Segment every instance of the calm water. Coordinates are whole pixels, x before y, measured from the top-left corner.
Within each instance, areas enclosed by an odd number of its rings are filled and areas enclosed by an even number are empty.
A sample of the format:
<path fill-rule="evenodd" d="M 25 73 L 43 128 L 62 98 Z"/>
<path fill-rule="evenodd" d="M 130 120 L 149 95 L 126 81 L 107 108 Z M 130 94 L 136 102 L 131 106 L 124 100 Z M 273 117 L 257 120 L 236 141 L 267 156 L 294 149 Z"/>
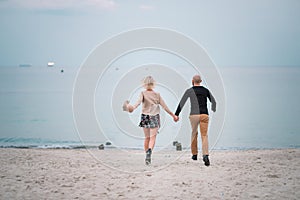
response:
<path fill-rule="evenodd" d="M 300 126 L 299 119 L 300 109 L 299 105 L 300 99 L 300 67 L 248 67 L 244 68 L 232 67 L 225 67 L 220 69 L 226 91 L 226 109 L 227 113 L 222 133 L 215 147 L 219 149 L 275 148 L 300 147 Z M 78 148 L 82 147 L 73 119 L 72 106 L 72 94 L 73 84 L 76 76 L 77 68 L 64 68 L 63 74 L 61 71 L 62 67 L 0 67 L 0 74 L 0 147 L 60 148 Z M 98 140 L 86 139 L 86 145 L 94 147 L 109 140 L 113 143 L 128 148 L 142 148 L 142 131 L 134 133 L 140 137 L 133 139 L 120 133 L 114 123 L 106 123 L 105 127 L 106 137 Z M 171 148 L 172 142 L 176 138 L 173 133 L 179 128 L 180 124 L 174 124 L 168 117 L 164 115 L 167 128 L 158 135 L 157 146 L 161 148 Z M 175 111 L 178 99 L 174 99 L 161 88 L 161 94 L 165 93 L 164 97 L 170 108 Z M 184 147 L 188 147 L 190 135 L 188 130 L 181 141 Z M 193 75 L 194 71 L 184 71 L 182 75 L 189 83 L 189 78 Z M 110 110 L 108 105 L 106 109 L 97 110 L 97 115 L 110 114 Z M 131 116 L 131 123 L 138 123 L 139 112 Z M 122 69 L 116 69 L 115 74 L 122 73 Z M 181 120 L 189 120 L 182 116 Z M 107 91 L 102 89 L 101 94 Z M 106 103 L 99 100 L 98 103 Z"/>

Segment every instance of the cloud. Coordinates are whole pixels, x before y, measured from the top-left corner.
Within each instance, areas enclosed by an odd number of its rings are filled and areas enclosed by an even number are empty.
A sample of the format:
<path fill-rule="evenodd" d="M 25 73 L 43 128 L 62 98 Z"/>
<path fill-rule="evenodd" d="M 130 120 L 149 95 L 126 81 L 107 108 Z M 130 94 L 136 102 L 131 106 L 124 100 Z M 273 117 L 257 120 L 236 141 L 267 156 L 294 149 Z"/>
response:
<path fill-rule="evenodd" d="M 139 8 L 140 9 L 144 11 L 151 11 L 155 9 L 155 7 L 150 5 L 140 5 Z"/>
<path fill-rule="evenodd" d="M 114 10 L 117 8 L 118 4 L 113 0 L 9 0 L 5 1 L 2 2 L 5 2 L 6 6 L 13 7 L 19 7 L 28 9 L 43 10 L 54 10 L 71 9 L 92 8 L 94 8 L 104 10 Z"/>

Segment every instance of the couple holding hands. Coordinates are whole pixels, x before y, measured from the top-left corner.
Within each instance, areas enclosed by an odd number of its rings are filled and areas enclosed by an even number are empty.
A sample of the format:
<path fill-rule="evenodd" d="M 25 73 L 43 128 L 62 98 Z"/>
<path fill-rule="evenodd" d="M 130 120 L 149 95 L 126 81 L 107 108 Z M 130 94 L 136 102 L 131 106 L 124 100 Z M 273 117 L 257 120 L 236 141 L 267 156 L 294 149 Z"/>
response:
<path fill-rule="evenodd" d="M 145 77 L 143 83 L 145 90 L 141 92 L 138 101 L 134 105 L 130 105 L 128 100 L 123 105 L 123 111 L 132 112 L 142 103 L 142 109 L 141 120 L 139 126 L 143 128 L 145 137 L 144 142 L 144 149 L 146 153 L 145 162 L 147 165 L 151 163 L 151 157 L 153 149 L 155 145 L 156 137 L 160 124 L 160 106 L 171 116 L 176 123 L 179 119 L 179 115 L 188 98 L 190 99 L 191 109 L 189 118 L 192 130 L 191 141 L 192 160 L 197 160 L 198 150 L 198 126 L 200 126 L 200 130 L 202 142 L 202 152 L 204 164 L 208 167 L 210 165 L 208 147 L 208 129 L 209 115 L 207 107 L 207 99 L 209 99 L 211 103 L 211 109 L 214 113 L 216 110 L 216 102 L 209 90 L 201 85 L 202 80 L 200 75 L 195 75 L 192 80 L 192 87 L 186 90 L 180 101 L 175 114 L 170 110 L 159 93 L 154 91 L 155 84 L 155 80 L 150 76 Z"/>

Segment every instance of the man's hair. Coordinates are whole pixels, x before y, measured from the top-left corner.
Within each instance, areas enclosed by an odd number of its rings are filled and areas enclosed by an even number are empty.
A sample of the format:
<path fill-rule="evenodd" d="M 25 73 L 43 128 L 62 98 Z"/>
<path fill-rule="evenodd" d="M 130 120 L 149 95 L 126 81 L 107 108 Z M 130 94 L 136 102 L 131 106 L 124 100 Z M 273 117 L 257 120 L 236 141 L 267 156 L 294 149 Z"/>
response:
<path fill-rule="evenodd" d="M 202 80 L 200 75 L 195 75 L 193 78 L 194 83 L 199 84 L 200 84 Z"/>
<path fill-rule="evenodd" d="M 152 76 L 148 76 L 146 77 L 145 77 L 143 81 L 144 87 L 146 89 L 153 89 L 155 86 L 155 81 Z"/>

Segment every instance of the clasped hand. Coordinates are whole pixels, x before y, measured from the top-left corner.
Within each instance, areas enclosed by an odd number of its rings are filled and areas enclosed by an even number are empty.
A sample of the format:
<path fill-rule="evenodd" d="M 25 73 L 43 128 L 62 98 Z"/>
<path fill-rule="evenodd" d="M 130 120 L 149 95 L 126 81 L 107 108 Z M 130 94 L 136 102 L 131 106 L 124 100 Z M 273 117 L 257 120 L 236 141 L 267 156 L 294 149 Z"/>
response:
<path fill-rule="evenodd" d="M 179 117 L 175 115 L 173 117 L 174 122 L 178 122 L 179 121 Z"/>

